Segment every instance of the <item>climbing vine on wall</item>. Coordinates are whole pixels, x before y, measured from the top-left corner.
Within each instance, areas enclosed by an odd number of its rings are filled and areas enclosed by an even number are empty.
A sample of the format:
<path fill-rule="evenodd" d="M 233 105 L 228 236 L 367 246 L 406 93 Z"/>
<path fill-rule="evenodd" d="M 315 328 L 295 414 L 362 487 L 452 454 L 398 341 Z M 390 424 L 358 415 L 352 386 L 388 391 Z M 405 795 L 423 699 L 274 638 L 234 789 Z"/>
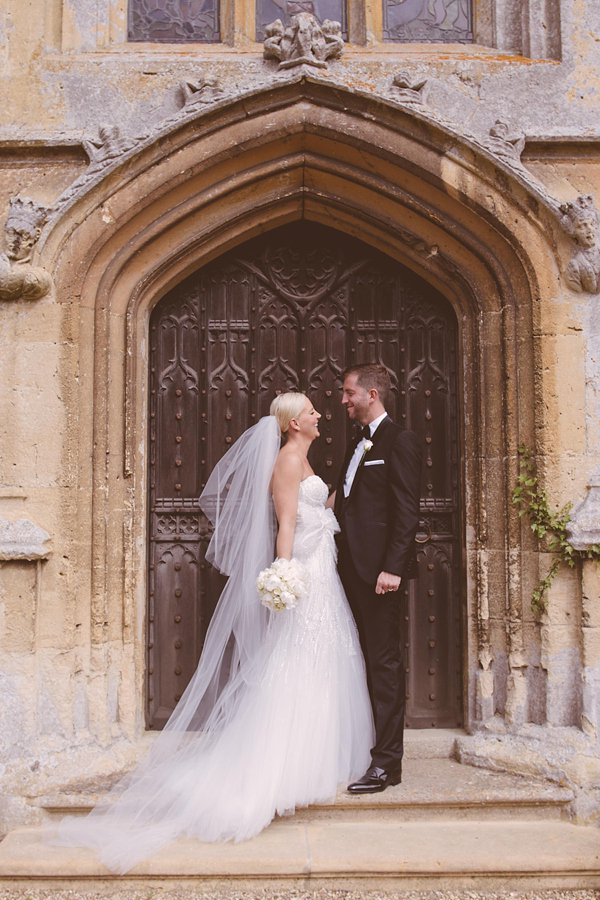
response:
<path fill-rule="evenodd" d="M 594 544 L 584 550 L 576 550 L 567 539 L 567 528 L 573 503 L 567 503 L 560 511 L 554 511 L 550 508 L 546 490 L 540 487 L 531 453 L 524 445 L 520 445 L 518 451 L 520 458 L 520 472 L 511 500 L 519 509 L 519 517 L 529 517 L 531 530 L 539 540 L 545 542 L 546 549 L 555 556 L 547 575 L 540 580 L 532 595 L 531 606 L 534 611 L 544 611 L 547 607 L 547 593 L 561 565 L 565 564 L 573 569 L 578 561 L 588 559 L 600 564 L 600 545 Z"/>

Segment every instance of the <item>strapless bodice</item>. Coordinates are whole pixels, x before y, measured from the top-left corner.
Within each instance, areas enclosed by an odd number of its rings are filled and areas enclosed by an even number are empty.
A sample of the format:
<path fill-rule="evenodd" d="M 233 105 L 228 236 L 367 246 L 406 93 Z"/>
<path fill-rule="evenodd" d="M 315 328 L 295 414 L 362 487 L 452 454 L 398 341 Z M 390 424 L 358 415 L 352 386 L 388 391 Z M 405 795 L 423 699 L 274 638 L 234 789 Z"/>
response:
<path fill-rule="evenodd" d="M 300 482 L 299 502 L 305 502 L 311 505 L 324 506 L 328 496 L 328 488 L 324 481 L 318 475 L 312 474 Z"/>
<path fill-rule="evenodd" d="M 328 495 L 328 488 L 324 481 L 318 476 L 313 474 L 304 479 L 300 485 L 298 500 L 298 507 L 294 548 L 294 555 L 298 558 L 305 558 L 316 550 L 321 541 L 328 545 L 333 541 L 333 535 L 340 530 L 336 519 L 331 509 L 326 509 L 325 505 Z"/>

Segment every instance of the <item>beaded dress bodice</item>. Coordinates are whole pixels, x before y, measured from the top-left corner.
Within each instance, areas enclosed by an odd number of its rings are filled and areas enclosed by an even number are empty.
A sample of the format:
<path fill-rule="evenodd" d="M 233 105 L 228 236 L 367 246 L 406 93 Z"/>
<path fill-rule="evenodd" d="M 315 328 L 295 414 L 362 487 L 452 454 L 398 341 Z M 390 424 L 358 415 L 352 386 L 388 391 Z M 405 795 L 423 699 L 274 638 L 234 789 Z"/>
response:
<path fill-rule="evenodd" d="M 340 529 L 332 510 L 324 508 L 328 495 L 328 488 L 324 481 L 318 476 L 313 474 L 304 479 L 300 484 L 299 493 L 296 529 L 293 552 L 294 556 L 301 561 L 309 559 L 314 562 L 314 554 L 318 551 L 324 562 L 329 562 L 329 568 L 334 565 L 336 556 L 335 549 L 334 536 Z"/>

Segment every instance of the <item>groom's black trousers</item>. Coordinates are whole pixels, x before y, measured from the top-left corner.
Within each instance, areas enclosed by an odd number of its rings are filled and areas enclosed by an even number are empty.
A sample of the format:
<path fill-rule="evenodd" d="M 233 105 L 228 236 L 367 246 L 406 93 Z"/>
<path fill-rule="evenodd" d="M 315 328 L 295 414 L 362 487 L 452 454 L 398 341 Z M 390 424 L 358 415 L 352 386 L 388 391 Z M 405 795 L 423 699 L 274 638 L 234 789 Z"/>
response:
<path fill-rule="evenodd" d="M 343 585 L 357 625 L 366 665 L 368 686 L 372 704 L 376 733 L 375 744 L 371 752 L 373 765 L 394 773 L 400 767 L 403 754 L 403 741 L 406 681 L 403 655 L 405 624 L 404 608 L 405 598 L 403 586 L 397 591 L 379 595 L 375 593 L 375 586 L 362 580 L 356 571 L 347 543 L 343 540 L 339 540 L 338 568 Z"/>

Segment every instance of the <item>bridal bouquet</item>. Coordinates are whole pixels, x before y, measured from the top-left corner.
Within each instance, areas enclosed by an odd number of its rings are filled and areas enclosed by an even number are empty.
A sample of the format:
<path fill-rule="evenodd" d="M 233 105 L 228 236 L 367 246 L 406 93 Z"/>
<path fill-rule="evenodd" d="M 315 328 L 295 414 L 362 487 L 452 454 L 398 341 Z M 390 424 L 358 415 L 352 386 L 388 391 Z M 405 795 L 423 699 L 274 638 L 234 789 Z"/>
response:
<path fill-rule="evenodd" d="M 295 559 L 288 560 L 277 558 L 270 567 L 261 571 L 257 579 L 257 587 L 262 604 L 273 610 L 280 610 L 294 607 L 305 592 L 304 574 L 301 564 Z"/>

